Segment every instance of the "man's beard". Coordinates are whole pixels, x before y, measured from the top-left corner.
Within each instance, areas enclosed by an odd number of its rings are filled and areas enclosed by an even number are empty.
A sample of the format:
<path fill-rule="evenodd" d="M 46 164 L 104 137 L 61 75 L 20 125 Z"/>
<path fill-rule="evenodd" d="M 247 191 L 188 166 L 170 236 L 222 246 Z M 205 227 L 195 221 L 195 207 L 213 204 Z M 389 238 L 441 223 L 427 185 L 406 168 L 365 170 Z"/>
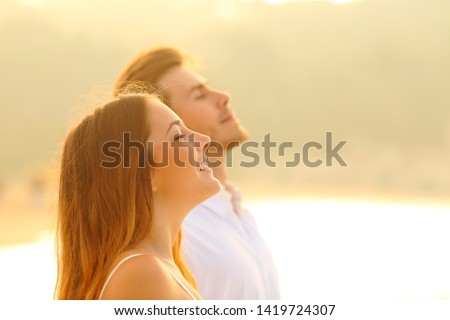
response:
<path fill-rule="evenodd" d="M 224 147 L 225 151 L 229 151 L 238 146 L 249 139 L 249 134 L 248 130 L 244 127 L 240 125 L 239 126 L 239 135 L 228 140 L 221 144 Z"/>

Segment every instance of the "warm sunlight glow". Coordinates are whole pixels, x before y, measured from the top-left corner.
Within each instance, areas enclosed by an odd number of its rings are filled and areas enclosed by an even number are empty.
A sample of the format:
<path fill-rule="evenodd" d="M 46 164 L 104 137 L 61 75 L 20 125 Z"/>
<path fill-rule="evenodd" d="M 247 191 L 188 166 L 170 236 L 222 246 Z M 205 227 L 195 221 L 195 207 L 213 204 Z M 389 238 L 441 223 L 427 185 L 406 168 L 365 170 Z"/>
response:
<path fill-rule="evenodd" d="M 338 4 L 345 4 L 353 2 L 355 2 L 355 0 L 329 0 L 331 3 Z M 359 0 L 356 0 L 357 1 Z"/>
<path fill-rule="evenodd" d="M 44 7 L 54 5 L 63 5 L 75 3 L 77 2 L 73 0 L 15 0 L 20 4 L 25 6 L 36 7 Z M 123 0 L 124 2 L 128 0 Z"/>
<path fill-rule="evenodd" d="M 227 21 L 235 19 L 238 15 L 238 6 L 233 2 L 227 2 L 223 1 L 225 2 L 217 2 L 216 7 L 216 13 L 219 18 L 223 20 Z"/>
<path fill-rule="evenodd" d="M 29 6 L 38 7 L 47 4 L 47 0 L 21 0 L 20 3 L 24 5 Z"/>
<path fill-rule="evenodd" d="M 322 1 L 326 1 L 330 2 L 334 4 L 345 4 L 359 1 L 363 1 L 361 0 L 264 0 L 267 4 L 271 4 L 273 5 L 286 3 L 297 2 L 305 2 Z"/>

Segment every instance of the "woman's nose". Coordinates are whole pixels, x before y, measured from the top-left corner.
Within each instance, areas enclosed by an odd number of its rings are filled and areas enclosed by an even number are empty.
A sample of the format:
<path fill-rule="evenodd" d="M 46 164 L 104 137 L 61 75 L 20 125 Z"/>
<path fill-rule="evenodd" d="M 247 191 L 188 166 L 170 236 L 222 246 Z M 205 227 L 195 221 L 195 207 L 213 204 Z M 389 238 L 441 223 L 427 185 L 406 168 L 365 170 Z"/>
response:
<path fill-rule="evenodd" d="M 200 142 L 199 148 L 201 149 L 199 150 L 203 150 L 211 141 L 210 137 L 206 135 L 200 133 L 196 133 L 195 140 L 196 141 Z"/>

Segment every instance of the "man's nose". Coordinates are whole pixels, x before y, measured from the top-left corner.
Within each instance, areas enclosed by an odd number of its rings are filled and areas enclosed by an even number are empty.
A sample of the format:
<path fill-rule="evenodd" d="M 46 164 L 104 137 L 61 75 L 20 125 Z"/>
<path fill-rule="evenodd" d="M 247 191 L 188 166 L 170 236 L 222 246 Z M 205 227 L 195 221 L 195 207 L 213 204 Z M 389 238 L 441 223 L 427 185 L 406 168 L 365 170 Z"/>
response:
<path fill-rule="evenodd" d="M 219 109 L 223 109 L 223 108 L 227 107 L 228 104 L 230 99 L 231 98 L 229 93 L 218 91 L 217 92 L 217 106 Z"/>

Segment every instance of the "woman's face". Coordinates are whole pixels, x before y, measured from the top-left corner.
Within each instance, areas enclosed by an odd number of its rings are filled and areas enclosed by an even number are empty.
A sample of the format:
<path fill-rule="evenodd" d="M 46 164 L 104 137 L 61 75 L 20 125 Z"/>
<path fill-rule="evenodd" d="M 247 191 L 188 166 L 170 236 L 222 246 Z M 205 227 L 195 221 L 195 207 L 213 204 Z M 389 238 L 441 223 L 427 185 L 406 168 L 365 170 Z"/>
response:
<path fill-rule="evenodd" d="M 158 101 L 149 100 L 148 107 L 148 121 L 150 128 L 149 145 L 150 159 L 152 163 L 152 181 L 154 193 L 161 197 L 180 203 L 185 202 L 195 206 L 202 202 L 220 190 L 220 183 L 213 175 L 212 171 L 206 164 L 205 150 L 210 141 L 210 137 L 189 130 L 180 119 L 170 108 Z"/>

